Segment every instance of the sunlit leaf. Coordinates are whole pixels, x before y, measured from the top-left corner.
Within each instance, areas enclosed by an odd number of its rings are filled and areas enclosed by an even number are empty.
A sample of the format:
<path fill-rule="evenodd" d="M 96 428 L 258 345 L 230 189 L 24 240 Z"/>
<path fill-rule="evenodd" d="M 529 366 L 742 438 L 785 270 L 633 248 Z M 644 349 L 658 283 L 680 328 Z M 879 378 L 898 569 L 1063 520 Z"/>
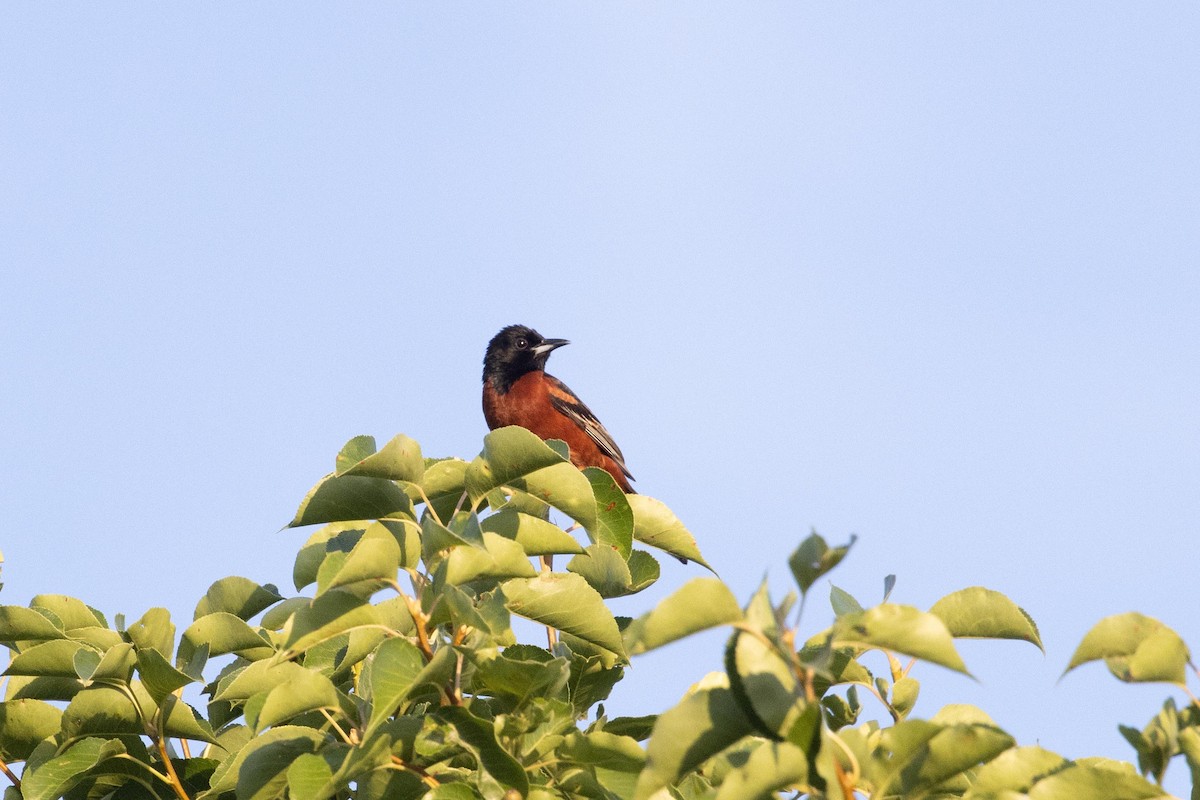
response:
<path fill-rule="evenodd" d="M 426 665 L 426 661 L 417 647 L 404 638 L 392 638 L 381 643 L 375 652 L 370 674 L 370 687 L 373 706 L 366 732 L 368 736 L 398 710 L 416 684 L 417 679 Z"/>
<path fill-rule="evenodd" d="M 332 590 L 312 600 L 308 605 L 297 610 L 293 619 L 290 634 L 286 641 L 287 650 L 292 653 L 299 653 L 318 643 L 354 628 L 379 624 L 379 612 L 363 599 L 352 594 L 338 590 Z"/>
<path fill-rule="evenodd" d="M 216 612 L 226 612 L 247 620 L 283 599 L 275 586 L 269 584 L 265 586 L 243 577 L 232 576 L 214 582 L 197 605 L 194 614 L 194 619 Z"/>
<path fill-rule="evenodd" d="M 944 623 L 937 617 L 912 607 L 893 604 L 883 604 L 858 613 L 851 613 L 838 617 L 833 629 L 833 642 L 835 646 L 855 645 L 878 648 L 913 656 L 968 675 L 965 665 L 955 649 L 952 638 Z"/>
<path fill-rule="evenodd" d="M 556 525 L 538 517 L 507 508 L 482 519 L 481 524 L 483 531 L 495 533 L 517 542 L 529 556 L 582 553 L 584 549 L 575 538 L 565 532 Z"/>
<path fill-rule="evenodd" d="M 254 738 L 231 758 L 223 761 L 212 776 L 211 796 L 236 791 L 238 798 L 259 800 L 281 797 L 287 782 L 286 769 L 300 756 L 307 753 L 316 753 L 327 740 L 325 735 L 310 728 L 298 726 L 279 726 Z"/>
<path fill-rule="evenodd" d="M 108 622 L 100 612 L 78 599 L 62 594 L 39 594 L 29 601 L 29 607 L 49 619 L 69 633 L 84 628 L 108 628 Z"/>
<path fill-rule="evenodd" d="M 355 453 L 348 453 L 344 447 L 345 456 L 339 454 L 336 474 L 388 479 L 419 483 L 425 474 L 425 465 L 419 445 L 409 437 L 399 434 L 385 444 L 382 450 L 374 452 L 374 437 L 358 437 L 350 442 L 357 442 Z M 352 463 L 346 463 L 367 449 L 364 439 L 369 440 L 370 453 L 362 455 L 360 459 Z"/>
<path fill-rule="evenodd" d="M 31 757 L 21 777 L 21 796 L 26 800 L 51 800 L 61 797 L 81 780 L 94 767 L 102 762 L 125 752 L 124 746 L 118 741 L 99 738 L 86 738 L 69 747 L 59 754 L 55 754 L 56 749 L 52 742 L 39 746 Z M 45 757 L 37 757 L 44 753 Z"/>
<path fill-rule="evenodd" d="M 671 511 L 662 502 L 644 495 L 628 495 L 627 499 L 634 516 L 634 526 L 633 535 L 636 540 L 680 558 L 700 564 L 712 571 L 712 569 L 703 558 L 693 536 Z"/>
<path fill-rule="evenodd" d="M 1134 612 L 1106 617 L 1095 625 L 1085 636 L 1073 655 L 1063 675 L 1082 664 L 1101 659 L 1106 660 L 1112 672 L 1121 680 L 1133 682 L 1156 681 L 1184 684 L 1189 656 L 1187 648 L 1175 632 L 1157 620 Z"/>
<path fill-rule="evenodd" d="M 594 467 L 588 467 L 582 471 L 591 485 L 596 504 L 596 523 L 590 530 L 597 543 L 613 548 L 625 559 L 629 558 L 632 546 L 634 521 L 633 513 L 625 493 L 607 471 Z"/>
<path fill-rule="evenodd" d="M 628 564 L 618 551 L 605 544 L 592 544 L 587 547 L 584 554 L 577 555 L 570 560 L 566 567 L 567 571 L 580 575 L 604 598 L 618 597 L 630 593 L 632 580 Z"/>
<path fill-rule="evenodd" d="M 70 640 L 51 640 L 35 645 L 15 655 L 5 671 L 6 675 L 77 677 L 75 662 L 76 655 L 80 650 L 91 649 L 78 642 Z"/>
<path fill-rule="evenodd" d="M 466 487 L 473 501 L 480 499 L 493 489 L 502 486 L 546 467 L 564 462 L 565 458 L 546 444 L 541 438 L 526 429 L 516 426 L 508 426 L 491 431 L 484 439 L 483 453 L 467 468 Z"/>
<path fill-rule="evenodd" d="M 256 724 L 258 730 L 275 726 L 303 713 L 319 709 L 338 709 L 339 703 L 337 691 L 330 680 L 318 672 L 310 670 L 295 672 L 283 682 L 271 689 L 258 713 Z"/>
<path fill-rule="evenodd" d="M 502 588 L 508 609 L 515 614 L 563 631 L 624 658 L 625 649 L 614 617 L 604 604 L 600 595 L 580 576 L 570 573 L 543 573 L 531 578 L 520 578 L 505 582 Z"/>
<path fill-rule="evenodd" d="M 978 769 L 970 791 L 980 796 L 986 796 L 1006 792 L 1027 793 L 1036 781 L 1057 771 L 1068 763 L 1065 758 L 1036 746 L 1012 747 Z"/>
<path fill-rule="evenodd" d="M 445 581 L 450 584 L 459 585 L 481 579 L 491 579 L 500 580 L 518 577 L 533 577 L 536 573 L 525 552 L 520 545 L 497 534 L 483 532 L 483 548 L 457 547 L 452 550 L 446 560 Z"/>
<path fill-rule="evenodd" d="M 341 477 L 331 474 L 322 479 L 303 499 L 294 517 L 285 527 L 293 527 L 330 522 L 378 519 L 392 514 L 403 513 L 412 514 L 412 500 L 395 482 L 386 479 L 347 475 Z"/>
<path fill-rule="evenodd" d="M 670 785 L 704 761 L 752 732 L 751 726 L 728 688 L 714 686 L 696 690 L 658 717 L 647 746 L 647 762 L 637 781 L 634 800 L 648 800 L 663 788 Z"/>
<path fill-rule="evenodd" d="M 631 655 L 643 653 L 702 630 L 738 621 L 742 618 L 742 612 L 736 599 L 725 583 L 713 578 L 694 578 L 657 605 L 655 609 L 633 621 L 625 631 L 625 641 Z"/>
<path fill-rule="evenodd" d="M 959 638 L 1017 639 L 1030 642 L 1043 649 L 1036 625 L 1026 612 L 1001 593 L 980 587 L 971 587 L 953 593 L 942 598 L 930 609 L 930 613 L 942 619 L 952 636 Z"/>
<path fill-rule="evenodd" d="M 183 632 L 176 662 L 177 666 L 181 666 L 191 660 L 192 654 L 202 646 L 207 646 L 210 657 L 237 652 L 246 654 L 250 658 L 263 657 L 273 652 L 268 642 L 244 621 L 233 614 L 225 612 L 214 612 L 196 620 Z"/>
<path fill-rule="evenodd" d="M 808 778 L 808 758 L 803 750 L 787 742 L 766 742 L 754 749 L 745 763 L 730 771 L 725 777 L 714 800 L 774 800 L 779 792 L 805 783 Z"/>
<path fill-rule="evenodd" d="M 65 631 L 53 623 L 45 616 L 31 609 L 18 606 L 0 606 L 0 641 L 5 642 L 28 641 L 40 641 L 65 638 Z"/>

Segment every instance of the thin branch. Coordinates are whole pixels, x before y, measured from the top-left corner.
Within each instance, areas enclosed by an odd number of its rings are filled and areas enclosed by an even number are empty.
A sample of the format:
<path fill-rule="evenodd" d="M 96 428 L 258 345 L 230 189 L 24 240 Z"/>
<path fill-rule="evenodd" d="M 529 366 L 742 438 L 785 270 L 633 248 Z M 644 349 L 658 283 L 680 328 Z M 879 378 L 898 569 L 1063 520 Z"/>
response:
<path fill-rule="evenodd" d="M 351 745 L 357 744 L 341 727 L 329 711 L 325 708 L 319 708 L 319 710 L 329 723 L 337 732 L 344 742 Z"/>
<path fill-rule="evenodd" d="M 416 600 L 406 595 L 402 595 L 416 628 L 417 645 L 425 657 L 426 661 L 432 660 L 433 653 L 425 625 L 428 621 L 428 617 L 424 614 Z"/>
<path fill-rule="evenodd" d="M 391 755 L 391 761 L 394 766 L 399 769 L 410 772 L 416 775 L 431 788 L 436 788 L 441 784 L 438 780 L 421 768 L 407 763 L 397 755 Z"/>
<path fill-rule="evenodd" d="M 557 630 L 546 624 L 548 647 L 552 652 L 558 641 Z M 545 574 L 553 571 L 553 555 L 541 555 L 542 573 Z"/>
<path fill-rule="evenodd" d="M 166 747 L 166 739 L 162 736 L 155 736 L 154 738 L 168 775 L 172 788 L 179 800 L 190 800 L 190 799 L 183 787 L 180 779 L 171 760 Z"/>
<path fill-rule="evenodd" d="M 8 778 L 19 791 L 21 787 L 20 779 L 13 773 L 5 762 L 0 758 L 0 769 Z"/>
<path fill-rule="evenodd" d="M 438 524 L 444 526 L 444 524 L 435 510 L 423 488 L 417 484 L 413 484 L 417 488 L 426 507 L 426 508 Z"/>

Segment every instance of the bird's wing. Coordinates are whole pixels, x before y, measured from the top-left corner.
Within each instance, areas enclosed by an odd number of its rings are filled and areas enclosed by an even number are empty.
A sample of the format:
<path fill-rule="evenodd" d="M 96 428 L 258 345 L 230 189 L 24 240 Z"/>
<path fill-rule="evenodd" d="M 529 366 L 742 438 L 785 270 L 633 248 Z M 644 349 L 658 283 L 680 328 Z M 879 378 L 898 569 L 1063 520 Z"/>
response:
<path fill-rule="evenodd" d="M 550 375 L 546 375 L 551 400 L 555 408 L 574 422 L 595 442 L 603 454 L 609 457 L 619 466 L 624 475 L 632 479 L 632 475 L 626 467 L 623 455 L 619 447 L 595 415 L 564 383 Z"/>

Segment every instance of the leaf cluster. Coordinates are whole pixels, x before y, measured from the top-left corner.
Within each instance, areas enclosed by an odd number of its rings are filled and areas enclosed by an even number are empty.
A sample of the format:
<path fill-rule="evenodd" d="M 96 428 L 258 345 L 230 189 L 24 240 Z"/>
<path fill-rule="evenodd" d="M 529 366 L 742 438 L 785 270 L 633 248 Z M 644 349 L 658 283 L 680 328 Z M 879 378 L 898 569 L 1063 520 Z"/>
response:
<path fill-rule="evenodd" d="M 660 578 L 654 550 L 708 568 L 693 536 L 659 500 L 621 492 L 606 471 L 573 467 L 564 443 L 543 441 L 520 427 L 491 432 L 475 460 L 425 459 L 415 441 L 399 435 L 379 449 L 370 437 L 355 437 L 337 454 L 335 469 L 307 493 L 288 527 L 317 526 L 296 553 L 292 593 L 236 575 L 213 583 L 185 626 L 153 607 L 128 625 L 66 595 L 39 595 L 27 607 L 0 606 L 0 641 L 11 653 L 0 704 L 0 769 L 10 781 L 3 800 L 176 800 L 346 798 L 412 800 L 595 798 L 599 800 L 742 800 L 802 795 L 813 798 L 1142 798 L 1163 793 L 1125 763 L 1067 759 L 1016 743 L 979 708 L 952 705 L 923 720 L 912 715 L 920 690 L 915 667 L 926 662 L 969 675 L 954 643 L 961 638 L 1017 639 L 1042 647 L 1034 621 L 1007 597 L 979 586 L 950 594 L 926 611 L 889 601 L 895 579 L 888 577 L 882 602 L 869 607 L 833 586 L 831 624 L 802 635 L 803 612 L 814 587 L 849 553 L 813 534 L 788 559 L 797 590 L 773 601 L 765 582 L 744 607 L 717 577 L 693 578 L 636 620 L 616 617 L 604 601 L 642 591 Z M 662 715 L 608 718 L 603 704 L 634 656 L 721 625 L 729 630 L 723 671 L 706 677 Z M 1183 681 L 1188 650 L 1165 626 L 1135 614 L 1103 621 L 1083 642 L 1068 668 L 1103 659 L 1119 679 Z M 1121 729 L 1137 750 L 1142 772 L 1160 781 L 1168 760 L 1181 753 L 1193 766 L 1200 751 L 1196 708 L 1168 705 L 1145 730 Z M 519 640 L 540 625 L 546 632 L 544 645 Z"/>

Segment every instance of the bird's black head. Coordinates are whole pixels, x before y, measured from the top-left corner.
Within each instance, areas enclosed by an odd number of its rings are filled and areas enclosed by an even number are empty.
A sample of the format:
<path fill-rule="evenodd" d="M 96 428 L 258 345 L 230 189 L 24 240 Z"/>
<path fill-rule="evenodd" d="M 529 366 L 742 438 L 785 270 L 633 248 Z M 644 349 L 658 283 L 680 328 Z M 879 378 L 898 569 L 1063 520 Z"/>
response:
<path fill-rule="evenodd" d="M 504 328 L 492 338 L 488 345 L 484 360 L 483 378 L 485 382 L 490 379 L 495 389 L 503 395 L 516 380 L 528 372 L 543 370 L 550 353 L 555 349 L 569 343 L 566 339 L 547 339 L 531 328 L 523 325 L 512 325 Z"/>

